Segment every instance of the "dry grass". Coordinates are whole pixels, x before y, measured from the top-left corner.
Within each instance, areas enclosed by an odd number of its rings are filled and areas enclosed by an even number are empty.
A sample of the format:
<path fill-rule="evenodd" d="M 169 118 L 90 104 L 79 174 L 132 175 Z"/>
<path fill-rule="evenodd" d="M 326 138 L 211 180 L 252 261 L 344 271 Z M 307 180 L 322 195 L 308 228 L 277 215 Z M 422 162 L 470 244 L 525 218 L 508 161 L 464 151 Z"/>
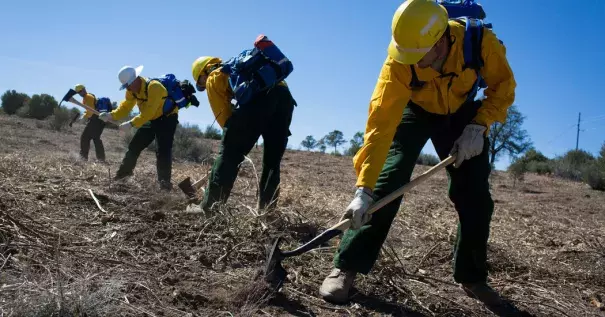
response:
<path fill-rule="evenodd" d="M 320 248 L 297 257 L 284 260 L 289 280 L 277 294 L 271 294 L 258 278 L 266 255 L 266 247 L 279 235 L 285 238 L 282 249 L 293 249 L 336 222 L 353 193 L 354 175 L 350 158 L 294 151 L 289 151 L 284 158 L 280 202 L 276 212 L 255 216 L 257 176 L 250 162 L 243 163 L 229 203 L 218 216 L 210 218 L 184 213 L 188 202 L 178 188 L 170 194 L 160 193 L 156 181 L 154 152 L 144 151 L 132 178 L 117 183 L 110 181 L 122 157 L 124 149 L 119 131 L 107 130 L 103 134 L 109 165 L 78 161 L 77 155 L 82 123 L 65 132 L 37 129 L 34 121 L 0 115 L 0 315 L 7 316 L 320 316 L 366 315 L 421 316 L 490 316 L 490 312 L 475 300 L 466 297 L 453 282 L 451 275 L 452 245 L 455 234 L 456 214 L 447 197 L 445 173 L 440 173 L 408 194 L 401 211 L 394 222 L 380 259 L 370 275 L 359 277 L 351 303 L 343 306 L 330 305 L 320 299 L 316 291 L 330 268 L 338 237 Z M 582 184 L 529 174 L 513 188 L 513 180 L 505 173 L 495 173 L 492 178 L 492 191 L 496 204 L 488 254 L 491 283 L 518 306 L 537 316 L 605 316 L 605 193 L 593 191 Z M 207 175 L 210 164 L 174 163 L 173 179 L 175 183 L 190 175 L 195 180 Z M 261 165 L 262 151 L 254 149 L 250 156 L 258 174 Z M 105 212 L 100 210 L 89 193 L 91 188 Z M 428 168 L 419 166 L 416 173 Z"/>

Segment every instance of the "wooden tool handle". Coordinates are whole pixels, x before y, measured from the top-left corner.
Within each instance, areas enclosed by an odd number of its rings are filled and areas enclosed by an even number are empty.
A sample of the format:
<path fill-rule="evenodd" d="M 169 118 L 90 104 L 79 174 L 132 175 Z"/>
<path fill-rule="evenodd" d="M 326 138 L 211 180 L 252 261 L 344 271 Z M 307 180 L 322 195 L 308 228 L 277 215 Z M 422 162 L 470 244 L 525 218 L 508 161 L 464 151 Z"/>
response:
<path fill-rule="evenodd" d="M 449 165 L 455 161 L 455 156 L 449 156 L 439 163 L 420 175 L 415 178 L 405 185 L 388 195 L 378 201 L 372 205 L 368 211 L 371 214 L 405 193 L 409 191 L 410 189 L 423 182 L 432 175 L 436 172 L 444 168 Z"/>
<path fill-rule="evenodd" d="M 287 257 L 296 256 L 306 252 L 324 243 L 334 237 L 340 234 L 349 228 L 352 220 L 349 218 L 342 219 L 338 223 L 320 234 L 310 241 L 292 251 L 282 252 L 283 258 Z M 452 156 L 449 157 L 408 183 L 392 193 L 386 196 L 371 206 L 368 212 L 372 213 L 379 209 L 401 195 L 408 191 L 413 187 L 424 181 L 433 174 L 448 165 L 454 162 L 455 158 Z"/>
<path fill-rule="evenodd" d="M 401 187 L 395 191 L 381 199 L 372 205 L 368 211 L 371 214 L 375 212 L 398 197 L 409 191 L 410 189 L 423 182 L 433 174 L 438 171 L 447 166 L 455 161 L 455 156 L 450 156 L 438 164 L 433 167 L 422 174 L 418 176 L 405 185 Z M 342 220 L 327 230 L 339 230 L 343 231 L 349 228 L 352 219 L 347 218 Z"/>
<path fill-rule="evenodd" d="M 69 101 L 79 106 L 80 106 L 93 113 L 93 114 L 100 115 L 101 113 L 95 109 L 84 104 L 72 97 Z M 114 124 L 119 126 L 120 124 L 121 123 L 110 118 L 109 121 L 110 122 Z"/>
<path fill-rule="evenodd" d="M 80 102 L 74 98 L 72 96 L 69 101 L 79 106 L 84 108 L 89 111 L 97 115 L 100 115 L 100 111 L 99 113 L 97 110 L 90 107 Z"/>

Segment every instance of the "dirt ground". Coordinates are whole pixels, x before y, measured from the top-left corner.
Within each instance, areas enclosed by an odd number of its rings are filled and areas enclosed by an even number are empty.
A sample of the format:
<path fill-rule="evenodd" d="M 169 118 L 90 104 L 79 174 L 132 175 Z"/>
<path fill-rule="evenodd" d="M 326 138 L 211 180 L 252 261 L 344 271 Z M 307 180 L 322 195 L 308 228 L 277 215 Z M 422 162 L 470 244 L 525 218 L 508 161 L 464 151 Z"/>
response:
<path fill-rule="evenodd" d="M 440 172 L 407 194 L 375 267 L 368 276 L 359 276 L 350 304 L 333 306 L 318 296 L 318 287 L 331 268 L 332 258 L 340 236 L 318 249 L 283 261 L 289 280 L 278 293 L 268 295 L 266 286 L 257 280 L 265 260 L 267 247 L 279 234 L 285 238 L 281 249 L 291 250 L 336 223 L 354 193 L 354 176 L 351 158 L 289 150 L 283 160 L 281 200 L 276 213 L 255 217 L 257 179 L 260 175 L 262 148 L 252 150 L 249 161 L 243 163 L 228 205 L 219 216 L 209 218 L 186 212 L 188 201 L 175 184 L 188 176 L 198 180 L 208 174 L 210 164 L 173 163 L 174 191 L 162 194 L 156 182 L 155 153 L 146 150 L 139 160 L 134 176 L 122 182 L 111 181 L 126 148 L 118 130 L 106 130 L 103 134 L 109 165 L 96 162 L 92 145 L 88 163 L 78 159 L 79 139 L 84 124 L 77 124 L 67 132 L 50 131 L 43 122 L 0 115 L 0 316 L 395 316 L 494 316 L 479 302 L 466 296 L 453 281 L 451 263 L 457 216 L 447 196 L 446 172 Z M 584 184 L 527 174 L 524 181 L 515 185 L 505 172 L 495 172 L 491 180 L 495 208 L 489 243 L 489 283 L 520 308 L 535 316 L 605 316 L 605 193 L 589 190 Z M 428 167 L 418 166 L 415 173 L 425 171 Z M 90 192 L 97 198 L 102 209 L 97 206 Z"/>

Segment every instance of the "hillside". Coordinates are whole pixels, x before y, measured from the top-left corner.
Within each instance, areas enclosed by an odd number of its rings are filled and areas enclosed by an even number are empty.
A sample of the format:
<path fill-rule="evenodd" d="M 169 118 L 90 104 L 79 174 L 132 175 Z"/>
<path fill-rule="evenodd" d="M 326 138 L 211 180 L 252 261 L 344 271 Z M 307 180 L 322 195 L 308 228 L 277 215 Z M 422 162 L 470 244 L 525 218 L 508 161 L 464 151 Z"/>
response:
<path fill-rule="evenodd" d="M 318 287 L 329 272 L 338 236 L 324 247 L 283 262 L 290 278 L 278 294 L 267 298 L 262 296 L 267 289 L 254 279 L 263 265 L 267 247 L 277 235 L 284 235 L 283 250 L 292 249 L 336 223 L 354 193 L 354 175 L 351 158 L 288 150 L 283 161 L 281 201 L 276 214 L 254 217 L 256 185 L 261 166 L 262 148 L 254 149 L 250 156 L 255 165 L 244 161 L 228 205 L 220 216 L 205 219 L 198 214 L 184 213 L 189 202 L 175 184 L 189 175 L 197 180 L 206 175 L 210 165 L 175 162 L 173 166 L 174 189 L 170 194 L 160 193 L 156 184 L 154 152 L 144 151 L 132 178 L 121 182 L 111 181 L 126 148 L 119 131 L 106 129 L 103 135 L 109 165 L 96 163 L 92 145 L 89 162 L 78 161 L 79 138 L 84 125 L 78 123 L 68 131 L 54 132 L 38 121 L 0 115 L 0 316 L 57 316 L 60 306 L 66 316 L 360 316 L 373 315 L 412 316 L 492 316 L 478 301 L 469 298 L 453 283 L 451 263 L 457 216 L 447 197 L 447 178 L 443 171 L 411 191 L 393 225 L 381 257 L 370 275 L 358 278 L 352 302 L 344 306 L 330 305 L 319 298 Z M 491 177 L 492 193 L 496 203 L 488 254 L 491 284 L 519 307 L 536 316 L 605 316 L 605 193 L 591 190 L 583 184 L 529 174 L 516 187 L 506 173 L 498 172 Z M 105 211 L 99 209 L 89 193 L 90 188 Z M 418 166 L 415 173 L 423 172 L 428 167 Z"/>

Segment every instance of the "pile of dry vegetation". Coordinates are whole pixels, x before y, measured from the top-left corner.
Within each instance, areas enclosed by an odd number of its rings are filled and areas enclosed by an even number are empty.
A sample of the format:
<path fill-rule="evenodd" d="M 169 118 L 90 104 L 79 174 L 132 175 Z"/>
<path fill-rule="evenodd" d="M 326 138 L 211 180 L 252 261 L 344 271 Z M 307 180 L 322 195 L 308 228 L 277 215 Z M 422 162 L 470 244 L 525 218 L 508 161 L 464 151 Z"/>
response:
<path fill-rule="evenodd" d="M 281 201 L 276 213 L 257 217 L 254 208 L 258 170 L 261 164 L 262 148 L 253 150 L 248 161 L 243 163 L 230 201 L 216 217 L 208 218 L 184 212 L 188 202 L 177 187 L 172 193 L 160 193 L 156 184 L 155 157 L 151 151 L 144 152 L 132 178 L 117 183 L 111 181 L 125 149 L 121 136 L 113 129 L 103 134 L 109 165 L 78 160 L 76 156 L 82 125 L 76 124 L 71 131 L 59 132 L 37 128 L 34 121 L 0 115 L 0 316 L 252 316 L 288 315 L 303 316 L 382 315 L 437 316 L 491 316 L 490 312 L 475 300 L 466 297 L 453 281 L 451 275 L 452 247 L 456 229 L 456 214 L 447 197 L 445 173 L 440 173 L 408 194 L 372 274 L 359 277 L 351 304 L 337 307 L 321 300 L 316 291 L 330 268 L 338 238 L 316 250 L 284 261 L 289 280 L 278 293 L 272 294 L 258 278 L 266 257 L 266 247 L 278 236 L 284 236 L 283 249 L 291 249 L 307 241 L 336 222 L 352 195 L 354 175 L 350 158 L 288 150 L 283 162 Z M 591 190 L 583 184 L 530 174 L 513 188 L 511 179 L 505 173 L 495 172 L 492 178 L 492 192 L 496 203 L 489 248 L 490 283 L 519 307 L 536 316 L 605 316 L 605 193 Z M 211 167 L 206 163 L 174 163 L 173 182 L 177 182 L 188 176 L 198 179 L 206 175 Z M 416 173 L 426 170 L 419 165 Z"/>

